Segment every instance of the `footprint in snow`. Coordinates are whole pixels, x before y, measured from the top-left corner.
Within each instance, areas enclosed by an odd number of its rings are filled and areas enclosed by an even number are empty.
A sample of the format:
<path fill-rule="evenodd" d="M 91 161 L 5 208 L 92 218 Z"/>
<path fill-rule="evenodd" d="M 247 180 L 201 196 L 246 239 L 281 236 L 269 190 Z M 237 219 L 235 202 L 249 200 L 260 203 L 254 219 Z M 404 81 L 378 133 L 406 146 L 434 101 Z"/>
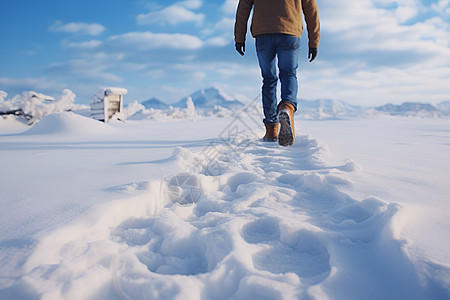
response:
<path fill-rule="evenodd" d="M 248 243 L 262 246 L 260 251 L 253 255 L 253 262 L 256 269 L 262 270 L 277 274 L 293 273 L 300 277 L 303 281 L 307 281 L 311 284 L 319 283 L 329 276 L 331 271 L 330 260 L 330 255 L 326 247 L 319 237 L 320 233 L 303 230 L 299 230 L 291 232 L 280 226 L 280 218 L 266 216 L 249 223 L 243 227 L 241 234 L 244 240 Z"/>
<path fill-rule="evenodd" d="M 258 176 L 252 173 L 244 172 L 240 173 L 238 173 L 234 175 L 229 178 L 226 184 L 230 187 L 231 192 L 236 192 L 239 186 L 247 184 L 254 182 L 258 179 Z"/>
<path fill-rule="evenodd" d="M 161 215 L 146 219 L 129 219 L 117 227 L 112 233 L 112 239 L 116 242 L 123 244 L 125 248 L 153 273 L 169 275 L 194 275 L 206 273 L 215 268 L 217 264 L 231 251 L 230 246 L 231 242 L 227 240 L 225 235 L 218 229 L 213 229 L 206 232 L 182 220 L 173 212 L 169 210 Z M 218 235 L 221 239 L 216 239 Z"/>
<path fill-rule="evenodd" d="M 261 243 L 275 240 L 280 238 L 279 220 L 277 218 L 269 217 L 265 217 L 259 219 L 244 226 L 242 233 L 244 239 L 247 243 L 251 243 L 253 244 L 257 243 Z"/>
<path fill-rule="evenodd" d="M 268 244 L 267 247 L 254 255 L 253 260 L 254 265 L 257 269 L 268 271 L 275 274 L 294 273 L 298 275 L 303 281 L 312 284 L 319 283 L 329 276 L 331 271 L 330 260 L 330 255 L 326 247 L 319 237 L 319 233 L 313 232 L 306 230 L 301 230 L 290 234 L 281 234 L 280 238 L 276 238 L 272 240 L 260 240 L 260 242 Z M 272 232 L 272 237 L 270 234 L 265 237 L 273 238 L 277 234 Z M 251 239 L 249 241 L 256 241 Z"/>

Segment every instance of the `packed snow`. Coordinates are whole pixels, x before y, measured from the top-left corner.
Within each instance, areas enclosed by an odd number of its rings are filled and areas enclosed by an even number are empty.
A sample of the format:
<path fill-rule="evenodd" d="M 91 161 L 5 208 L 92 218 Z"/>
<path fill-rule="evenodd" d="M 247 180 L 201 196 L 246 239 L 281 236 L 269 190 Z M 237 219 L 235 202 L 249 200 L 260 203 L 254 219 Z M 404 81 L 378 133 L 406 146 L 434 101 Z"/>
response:
<path fill-rule="evenodd" d="M 176 107 L 160 110 L 133 103 L 124 109 L 128 120 L 104 123 L 89 118 L 87 111 L 57 107 L 30 127 L 15 116 L 0 117 L 0 183 L 0 299 L 347 299 L 450 299 L 450 184 L 450 117 L 401 116 L 319 101 L 320 109 L 296 115 L 296 142 L 291 148 L 262 142 L 263 129 L 259 105 L 252 103 L 238 111 L 216 106 L 209 113 L 197 111 L 195 97 L 186 97 L 186 108 Z M 45 105 L 68 99 L 65 103 L 73 108 L 73 96 L 67 91 L 51 102 L 38 102 Z M 17 104 L 17 100 L 5 100 L 8 95 L 0 94 L 2 105 Z"/>

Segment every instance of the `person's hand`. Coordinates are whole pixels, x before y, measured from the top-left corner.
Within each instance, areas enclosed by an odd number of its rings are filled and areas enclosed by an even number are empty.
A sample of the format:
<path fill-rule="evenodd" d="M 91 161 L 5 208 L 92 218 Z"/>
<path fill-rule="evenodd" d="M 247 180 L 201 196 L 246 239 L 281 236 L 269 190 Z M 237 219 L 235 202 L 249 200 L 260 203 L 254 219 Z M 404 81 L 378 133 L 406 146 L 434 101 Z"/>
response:
<path fill-rule="evenodd" d="M 244 56 L 245 48 L 245 42 L 236 42 L 235 45 L 236 51 L 242 56 Z"/>
<path fill-rule="evenodd" d="M 314 61 L 318 54 L 318 48 L 313 48 L 309 47 L 308 57 L 309 61 L 310 62 Z"/>

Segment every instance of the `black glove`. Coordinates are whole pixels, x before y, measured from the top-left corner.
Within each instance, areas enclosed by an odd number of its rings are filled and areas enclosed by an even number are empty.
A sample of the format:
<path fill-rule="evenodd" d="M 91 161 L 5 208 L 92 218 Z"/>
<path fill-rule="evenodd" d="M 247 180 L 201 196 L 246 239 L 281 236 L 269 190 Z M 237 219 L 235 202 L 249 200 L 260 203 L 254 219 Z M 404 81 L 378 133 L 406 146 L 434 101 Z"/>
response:
<path fill-rule="evenodd" d="M 310 62 L 314 61 L 318 54 L 318 48 L 313 48 L 309 47 L 308 57 L 309 61 Z"/>
<path fill-rule="evenodd" d="M 236 51 L 242 56 L 244 56 L 245 48 L 245 42 L 236 42 L 235 45 Z"/>

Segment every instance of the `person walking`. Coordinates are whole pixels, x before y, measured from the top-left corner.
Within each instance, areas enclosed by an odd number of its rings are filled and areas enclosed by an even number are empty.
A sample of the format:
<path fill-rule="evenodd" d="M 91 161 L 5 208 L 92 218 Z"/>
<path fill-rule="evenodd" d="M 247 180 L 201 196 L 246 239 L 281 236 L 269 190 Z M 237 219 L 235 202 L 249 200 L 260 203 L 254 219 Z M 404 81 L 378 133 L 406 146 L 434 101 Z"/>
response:
<path fill-rule="evenodd" d="M 253 8 L 253 14 L 250 31 L 255 40 L 257 56 L 263 80 L 262 91 L 262 100 L 264 116 L 263 121 L 266 131 L 263 141 L 277 142 L 283 146 L 293 145 L 295 139 L 294 120 L 294 114 L 297 109 L 297 103 L 298 83 L 296 74 L 300 44 L 300 39 L 303 30 L 302 13 L 305 17 L 307 28 L 309 45 L 308 58 L 311 63 L 317 57 L 320 37 L 320 24 L 317 4 L 315 0 L 239 0 L 234 29 L 236 51 L 244 57 L 245 51 L 245 45 L 247 30 L 247 25 L 250 14 Z M 278 78 L 277 74 L 276 57 L 278 61 L 279 78 L 281 85 L 281 101 L 277 106 L 277 86 Z"/>

